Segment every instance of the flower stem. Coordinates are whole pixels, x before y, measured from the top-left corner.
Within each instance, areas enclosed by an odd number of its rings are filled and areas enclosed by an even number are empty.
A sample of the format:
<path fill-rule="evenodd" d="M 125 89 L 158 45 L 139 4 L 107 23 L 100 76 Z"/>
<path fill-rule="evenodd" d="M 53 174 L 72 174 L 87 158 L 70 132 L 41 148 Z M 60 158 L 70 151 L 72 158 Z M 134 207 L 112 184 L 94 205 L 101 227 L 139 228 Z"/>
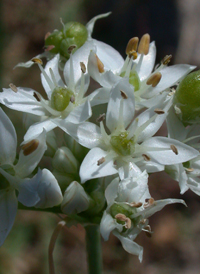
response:
<path fill-rule="evenodd" d="M 102 258 L 101 245 L 101 241 L 100 234 L 99 225 L 91 225 L 93 224 L 85 226 L 86 234 L 86 247 L 87 251 L 88 267 L 88 274 L 101 274 L 102 272 Z"/>

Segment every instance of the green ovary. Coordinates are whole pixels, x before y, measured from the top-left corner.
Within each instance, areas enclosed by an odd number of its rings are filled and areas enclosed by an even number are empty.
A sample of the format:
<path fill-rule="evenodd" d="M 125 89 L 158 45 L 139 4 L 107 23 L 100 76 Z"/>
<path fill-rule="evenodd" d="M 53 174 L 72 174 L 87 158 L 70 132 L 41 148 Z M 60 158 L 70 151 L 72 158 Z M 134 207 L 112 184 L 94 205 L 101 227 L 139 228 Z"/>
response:
<path fill-rule="evenodd" d="M 134 87 L 134 91 L 138 91 L 140 88 L 140 80 L 136 71 L 131 71 L 129 77 L 129 83 Z M 124 77 L 125 73 L 126 72 L 123 72 L 119 75 L 122 77 Z"/>
<path fill-rule="evenodd" d="M 119 154 L 125 156 L 132 155 L 134 153 L 135 149 L 135 144 L 133 138 L 127 140 L 128 132 L 121 132 L 119 135 L 115 136 L 111 136 L 110 143 L 115 151 Z"/>
<path fill-rule="evenodd" d="M 66 108 L 69 104 L 71 97 L 75 96 L 74 95 L 72 91 L 68 89 L 59 87 L 58 87 L 56 88 L 55 88 L 51 96 L 51 107 L 58 111 L 62 111 L 66 109 Z"/>

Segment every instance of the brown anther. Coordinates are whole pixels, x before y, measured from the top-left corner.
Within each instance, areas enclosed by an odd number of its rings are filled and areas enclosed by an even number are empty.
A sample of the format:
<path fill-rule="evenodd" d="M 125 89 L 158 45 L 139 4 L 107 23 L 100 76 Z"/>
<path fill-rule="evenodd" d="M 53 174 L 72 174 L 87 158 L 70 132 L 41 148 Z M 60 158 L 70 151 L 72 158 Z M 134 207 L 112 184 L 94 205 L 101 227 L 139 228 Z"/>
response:
<path fill-rule="evenodd" d="M 73 50 L 78 46 L 75 45 L 71 45 L 67 50 L 69 54 L 71 54 Z"/>
<path fill-rule="evenodd" d="M 121 213 L 119 213 L 115 215 L 115 219 L 119 220 L 120 221 L 126 221 L 127 217 L 123 214 Z"/>
<path fill-rule="evenodd" d="M 43 65 L 43 61 L 39 58 L 32 58 L 31 61 L 38 64 Z"/>
<path fill-rule="evenodd" d="M 134 51 L 135 53 L 137 50 L 139 39 L 138 37 L 134 37 L 130 39 L 127 45 L 126 50 L 126 54 L 129 55 L 130 55 L 130 53 Z"/>
<path fill-rule="evenodd" d="M 46 40 L 51 34 L 50 32 L 47 32 L 45 35 L 44 39 Z"/>
<path fill-rule="evenodd" d="M 147 222 L 147 219 L 143 219 L 138 222 L 143 225 Z"/>
<path fill-rule="evenodd" d="M 160 81 L 162 76 L 163 75 L 159 72 L 152 74 L 148 79 L 146 83 L 147 85 L 151 85 L 152 87 L 156 87 Z"/>
<path fill-rule="evenodd" d="M 85 73 L 86 71 L 86 67 L 84 63 L 82 62 L 80 62 L 80 65 L 82 73 Z"/>
<path fill-rule="evenodd" d="M 194 169 L 192 168 L 185 168 L 186 172 L 188 172 L 189 173 L 194 171 Z"/>
<path fill-rule="evenodd" d="M 140 202 L 137 203 L 133 202 L 129 205 L 132 207 L 138 208 L 142 206 L 142 203 Z"/>
<path fill-rule="evenodd" d="M 130 229 L 131 227 L 131 219 L 127 217 L 125 221 L 125 228 Z"/>
<path fill-rule="evenodd" d="M 151 159 L 148 155 L 144 154 L 142 154 L 143 157 L 145 161 L 150 161 Z"/>
<path fill-rule="evenodd" d="M 29 155 L 37 149 L 39 145 L 39 141 L 35 139 L 31 140 L 31 141 L 27 143 L 22 146 L 23 153 L 25 156 Z"/>
<path fill-rule="evenodd" d="M 105 114 L 104 112 L 103 114 L 99 114 L 101 115 L 96 119 L 96 122 L 100 122 L 104 120 L 106 115 Z"/>
<path fill-rule="evenodd" d="M 145 200 L 144 208 L 146 208 L 154 204 L 155 200 L 151 197 L 151 198 Z"/>
<path fill-rule="evenodd" d="M 54 45 L 50 45 L 46 47 L 45 50 L 45 51 L 49 51 L 53 49 L 54 48 L 56 47 Z"/>
<path fill-rule="evenodd" d="M 35 98 L 39 103 L 41 100 L 41 96 L 35 92 L 34 91 L 33 97 L 35 97 Z"/>
<path fill-rule="evenodd" d="M 129 52 L 129 55 L 128 53 L 129 58 L 132 58 L 133 56 L 133 60 L 137 59 L 137 55 L 138 56 L 136 51 L 133 50 Z"/>
<path fill-rule="evenodd" d="M 123 99 L 127 99 L 128 97 L 126 93 L 124 91 L 120 90 L 121 95 Z"/>
<path fill-rule="evenodd" d="M 171 60 L 172 56 L 173 55 L 166 55 L 161 62 L 163 65 L 168 65 Z"/>
<path fill-rule="evenodd" d="M 149 50 L 150 39 L 150 35 L 148 34 L 144 34 L 146 35 L 143 35 L 139 43 L 138 49 L 138 53 L 146 55 L 148 54 Z"/>
<path fill-rule="evenodd" d="M 154 112 L 159 115 L 162 114 L 166 113 L 165 112 L 164 110 L 157 108 L 153 110 L 155 111 Z"/>
<path fill-rule="evenodd" d="M 170 145 L 171 150 L 177 155 L 178 155 L 178 150 L 175 145 Z"/>
<path fill-rule="evenodd" d="M 70 102 L 73 103 L 75 102 L 75 97 L 73 96 L 70 97 Z"/>
<path fill-rule="evenodd" d="M 148 225 L 144 228 L 145 234 L 149 237 L 153 236 L 152 235 L 152 233 L 150 225 Z"/>
<path fill-rule="evenodd" d="M 12 92 L 13 90 L 16 94 L 18 90 L 16 86 L 12 83 L 10 83 L 9 86 L 12 90 Z"/>
<path fill-rule="evenodd" d="M 97 162 L 97 164 L 98 166 L 104 163 L 105 161 L 105 157 L 100 158 Z"/>
<path fill-rule="evenodd" d="M 98 69 L 100 73 L 103 73 L 104 71 L 104 65 L 101 61 L 96 54 L 95 55 L 97 62 Z"/>

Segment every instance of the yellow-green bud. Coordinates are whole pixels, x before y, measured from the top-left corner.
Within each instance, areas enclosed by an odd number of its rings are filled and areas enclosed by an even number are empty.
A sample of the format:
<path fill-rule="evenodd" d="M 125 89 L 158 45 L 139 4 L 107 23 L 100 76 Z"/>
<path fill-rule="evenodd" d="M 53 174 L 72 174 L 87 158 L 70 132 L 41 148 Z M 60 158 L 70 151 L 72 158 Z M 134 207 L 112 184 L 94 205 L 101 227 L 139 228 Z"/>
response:
<path fill-rule="evenodd" d="M 175 109 L 175 111 L 179 118 L 185 125 L 198 124 L 200 123 L 200 70 L 193 72 L 186 76 L 180 83 L 175 93 L 174 98 L 173 104 Z"/>
<path fill-rule="evenodd" d="M 52 93 L 51 98 L 51 107 L 58 111 L 63 111 L 68 106 L 71 99 L 74 95 L 72 91 L 66 88 L 58 87 L 56 87 Z"/>
<path fill-rule="evenodd" d="M 136 71 L 131 71 L 129 77 L 129 83 L 134 87 L 134 91 L 138 91 L 140 88 L 140 80 L 138 75 Z M 119 75 L 122 77 L 124 77 L 125 73 L 126 72 L 123 72 Z"/>

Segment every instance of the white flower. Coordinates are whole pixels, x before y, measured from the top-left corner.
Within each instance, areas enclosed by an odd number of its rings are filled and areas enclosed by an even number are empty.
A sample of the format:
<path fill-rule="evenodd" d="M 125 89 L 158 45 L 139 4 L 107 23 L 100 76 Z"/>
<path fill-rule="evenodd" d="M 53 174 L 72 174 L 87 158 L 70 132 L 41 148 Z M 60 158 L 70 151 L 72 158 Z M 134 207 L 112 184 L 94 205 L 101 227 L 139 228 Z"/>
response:
<path fill-rule="evenodd" d="M 148 176 L 145 170 L 144 172 L 135 177 L 131 177 L 124 179 L 121 181 L 117 178 L 112 181 L 108 186 L 105 192 L 107 203 L 107 208 L 104 212 L 101 222 L 100 227 L 100 231 L 104 239 L 108 240 L 111 231 L 121 242 L 123 247 L 126 251 L 130 253 L 138 256 L 140 261 L 142 261 L 143 252 L 143 248 L 134 242 L 135 239 L 140 232 L 144 231 L 150 234 L 152 233 L 149 225 L 148 224 L 148 218 L 156 212 L 161 210 L 165 205 L 175 203 L 180 203 L 185 204 L 184 200 L 176 199 L 169 199 L 154 201 L 149 192 L 147 183 L 148 181 Z"/>
<path fill-rule="evenodd" d="M 90 76 L 98 82 L 102 87 L 93 94 L 91 96 L 93 100 L 92 103 L 94 105 L 107 102 L 109 98 L 109 92 L 114 84 L 122 77 L 128 78 L 130 83 L 134 88 L 136 103 L 136 109 L 140 109 L 144 107 L 152 107 L 162 101 L 162 92 L 179 82 L 182 78 L 196 67 L 184 64 L 180 65 L 167 66 L 172 56 L 167 56 L 162 60 L 161 64 L 154 69 L 156 54 L 156 49 L 154 41 L 149 45 L 150 36 L 146 33 L 141 39 L 137 53 L 137 44 L 133 46 L 135 47 L 134 53 L 128 54 L 124 62 L 119 58 L 114 50 L 107 58 L 106 64 L 104 64 L 104 57 L 102 53 L 100 57 L 97 51 L 91 51 L 88 63 L 88 69 Z M 100 61 L 102 62 L 101 67 L 100 66 Z M 106 50 L 103 51 L 106 55 Z"/>
<path fill-rule="evenodd" d="M 45 144 L 46 134 L 44 131 L 34 139 L 23 143 L 21 149 L 17 163 L 16 162 L 16 157 L 17 139 L 15 130 L 10 120 L 0 107 L 0 110 L 0 169 L 1 179 L 2 179 L 0 191 L 0 216 L 1 220 L 0 225 L 0 244 L 1 246 L 11 229 L 15 218 L 19 201 L 24 205 L 29 207 L 33 206 L 45 208 L 46 207 L 52 207 L 62 202 L 62 194 L 59 186 L 55 178 L 51 173 L 51 172 L 45 169 L 39 170 L 35 176 L 31 178 L 27 178 L 37 166 L 43 155 L 46 149 L 46 142 Z M 18 195 L 15 194 L 17 189 Z"/>
<path fill-rule="evenodd" d="M 45 129 L 48 132 L 57 126 L 63 120 L 70 125 L 81 123 L 87 120 L 92 114 L 89 100 L 84 96 L 89 84 L 89 78 L 88 74 L 84 75 L 81 71 L 80 62 L 78 67 L 74 67 L 73 61 L 74 59 L 76 64 L 76 58 L 71 56 L 64 69 L 64 74 L 66 85 L 64 83 L 58 71 L 59 55 L 56 55 L 52 60 L 47 63 L 44 70 L 40 63 L 40 60 L 36 60 L 42 72 L 41 77 L 42 83 L 47 95 L 48 99 L 44 99 L 39 93 L 33 90 L 19 87 L 14 92 L 12 88 L 5 89 L 0 94 L 0 102 L 10 108 L 20 111 L 40 116 L 40 121 L 31 126 L 24 137 L 25 140 L 30 139 L 39 134 Z M 69 76 L 65 71 L 70 67 Z"/>
<path fill-rule="evenodd" d="M 141 167 L 144 171 L 146 168 L 148 172 L 152 172 L 164 170 L 164 166 L 174 163 L 181 163 L 189 160 L 197 156 L 196 150 L 176 140 L 164 137 L 151 137 L 156 133 L 163 123 L 167 115 L 169 107 L 171 106 L 171 100 L 169 96 L 162 104 L 162 109 L 152 108 L 147 110 L 142 113 L 134 120 L 134 98 L 133 87 L 129 84 L 127 79 L 121 79 L 112 88 L 106 116 L 106 126 L 110 132 L 110 134 L 107 133 L 102 122 L 100 122 L 100 128 L 95 124 L 87 122 L 73 128 L 74 132 L 71 131 L 73 137 L 82 145 L 91 149 L 86 156 L 81 165 L 80 170 L 80 175 L 82 183 L 93 178 L 98 178 L 118 173 L 118 169 L 126 166 L 127 163 L 133 163 L 133 165 Z M 65 130 L 65 123 L 63 122 L 59 125 Z"/>
<path fill-rule="evenodd" d="M 199 153 L 200 143 L 199 145 L 200 137 L 200 130 L 199 125 L 193 125 L 186 127 L 183 124 L 175 113 L 174 108 L 172 107 L 167 118 L 167 122 L 168 132 L 169 137 L 176 139 L 197 149 L 196 151 L 197 157 L 186 162 L 175 165 L 170 165 L 165 168 L 165 171 L 175 180 L 179 182 L 180 192 L 181 194 L 185 193 L 189 189 L 190 189 L 199 196 L 200 194 L 200 157 Z"/>

